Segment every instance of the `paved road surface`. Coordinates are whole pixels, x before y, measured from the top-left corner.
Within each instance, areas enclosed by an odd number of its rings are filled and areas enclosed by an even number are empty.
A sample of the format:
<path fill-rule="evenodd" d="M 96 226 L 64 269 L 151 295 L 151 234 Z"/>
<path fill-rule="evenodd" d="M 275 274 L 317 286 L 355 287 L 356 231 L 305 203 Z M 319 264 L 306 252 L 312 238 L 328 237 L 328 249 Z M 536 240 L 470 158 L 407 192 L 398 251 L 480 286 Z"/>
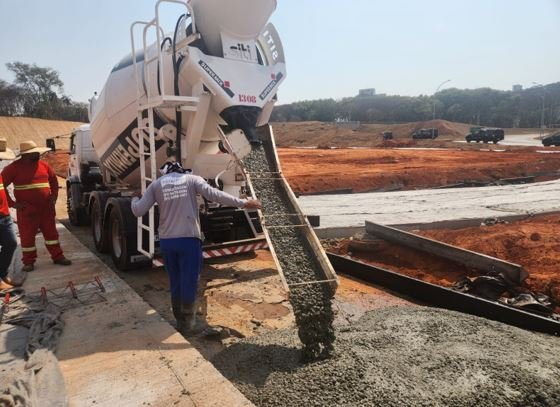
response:
<path fill-rule="evenodd" d="M 448 220 L 471 219 L 546 212 L 560 210 L 560 180 L 539 183 L 493 187 L 448 189 L 338 195 L 324 195 L 299 197 L 299 202 L 305 214 L 321 215 L 321 228 L 359 226 L 363 226 L 365 220 L 386 224 L 428 223 Z"/>

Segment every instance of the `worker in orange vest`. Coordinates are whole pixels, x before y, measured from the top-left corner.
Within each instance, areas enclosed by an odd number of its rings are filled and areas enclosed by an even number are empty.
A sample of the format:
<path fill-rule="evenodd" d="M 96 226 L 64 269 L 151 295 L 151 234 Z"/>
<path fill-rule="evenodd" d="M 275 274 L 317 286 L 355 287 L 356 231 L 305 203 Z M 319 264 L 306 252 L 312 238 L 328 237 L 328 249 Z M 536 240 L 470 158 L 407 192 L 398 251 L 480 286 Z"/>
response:
<path fill-rule="evenodd" d="M 10 184 L 14 185 L 15 203 L 7 193 L 8 203 L 17 210 L 17 218 L 23 256 L 24 271 L 33 271 L 37 254 L 35 244 L 35 237 L 39 229 L 42 233 L 48 250 L 54 263 L 66 266 L 71 264 L 70 260 L 66 259 L 60 246 L 58 233 L 56 229 L 56 220 L 55 205 L 58 195 L 58 181 L 53 169 L 44 161 L 40 160 L 41 155 L 51 149 L 39 147 L 32 141 L 25 141 L 20 144 L 20 152 L 21 158 L 7 166 L 2 173 L 4 187 L 7 188 Z"/>
<path fill-rule="evenodd" d="M 8 290 L 19 284 L 14 283 L 8 276 L 8 272 L 14 252 L 17 247 L 17 241 L 13 227 L 13 222 L 10 215 L 7 197 L 2 181 L 2 177 L 0 174 L 0 244 L 1 248 L 0 253 L 0 291 L 4 290 Z M 0 160 L 12 160 L 16 157 L 13 151 L 7 148 L 7 140 L 3 137 L 0 141 Z"/>

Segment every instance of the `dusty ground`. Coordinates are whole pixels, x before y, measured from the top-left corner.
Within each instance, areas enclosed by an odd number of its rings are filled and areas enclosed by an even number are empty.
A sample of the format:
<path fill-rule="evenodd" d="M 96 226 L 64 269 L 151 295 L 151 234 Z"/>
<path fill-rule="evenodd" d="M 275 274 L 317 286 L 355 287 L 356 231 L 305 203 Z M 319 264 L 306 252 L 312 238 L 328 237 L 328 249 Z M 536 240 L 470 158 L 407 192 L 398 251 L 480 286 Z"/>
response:
<path fill-rule="evenodd" d="M 529 276 L 523 285 L 531 291 L 546 293 L 560 306 L 560 237 L 557 232 L 560 227 L 560 214 L 536 216 L 533 218 L 509 224 L 501 224 L 454 230 L 425 230 L 415 232 L 420 235 L 522 265 L 529 272 Z M 407 248 L 380 241 L 371 242 L 358 240 L 343 239 L 328 243 L 330 250 L 340 254 L 349 254 L 363 261 L 432 283 L 448 287 L 464 276 L 474 277 L 481 274 L 475 270 L 470 270 L 446 260 Z"/>
<path fill-rule="evenodd" d="M 333 150 L 299 149 L 278 149 L 283 170 L 293 190 L 300 194 L 308 194 L 347 189 L 357 192 L 421 189 L 453 184 L 466 181 L 495 181 L 499 179 L 521 177 L 531 175 L 541 175 L 542 180 L 560 176 L 560 155 L 537 153 L 535 148 L 515 149 L 504 151 L 438 150 L 355 149 L 337 149 Z M 492 146 L 492 149 L 504 149 Z"/>

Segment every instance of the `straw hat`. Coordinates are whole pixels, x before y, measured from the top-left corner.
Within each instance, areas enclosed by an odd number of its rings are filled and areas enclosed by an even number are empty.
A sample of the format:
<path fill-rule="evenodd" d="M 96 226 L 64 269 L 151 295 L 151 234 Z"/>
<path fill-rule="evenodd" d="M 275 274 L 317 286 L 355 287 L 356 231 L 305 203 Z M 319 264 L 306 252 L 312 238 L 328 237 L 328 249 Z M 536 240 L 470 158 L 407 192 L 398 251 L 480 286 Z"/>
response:
<path fill-rule="evenodd" d="M 19 155 L 29 154 L 34 153 L 39 153 L 41 154 L 51 150 L 50 148 L 46 147 L 38 147 L 36 143 L 32 141 L 25 141 L 20 143 L 20 148 Z"/>
<path fill-rule="evenodd" d="M 7 148 L 7 139 L 5 138 L 0 138 L 0 160 L 12 160 L 16 158 L 15 154 L 11 149 Z"/>

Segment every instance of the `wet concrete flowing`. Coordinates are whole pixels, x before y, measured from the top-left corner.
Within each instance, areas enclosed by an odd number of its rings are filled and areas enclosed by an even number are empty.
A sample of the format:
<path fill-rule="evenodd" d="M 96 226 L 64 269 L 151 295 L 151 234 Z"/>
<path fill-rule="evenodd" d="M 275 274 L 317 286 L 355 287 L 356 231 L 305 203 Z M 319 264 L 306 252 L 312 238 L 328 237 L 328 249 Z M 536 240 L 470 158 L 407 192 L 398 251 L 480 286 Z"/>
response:
<path fill-rule="evenodd" d="M 278 331 L 265 336 L 240 341 L 216 356 L 211 362 L 257 406 L 458 406 L 498 407 L 503 406 L 560 406 L 560 338 L 533 333 L 496 322 L 446 310 L 423 307 L 393 307 L 367 313 L 352 326 L 337 329 L 336 352 L 333 358 L 303 365 L 298 359 L 296 331 Z"/>
<path fill-rule="evenodd" d="M 272 157 L 268 155 L 264 146 L 253 147 L 252 153 L 243 161 L 251 176 L 252 184 L 258 199 L 262 202 L 263 208 L 264 224 L 268 232 L 288 285 L 290 285 L 290 302 L 293 308 L 300 340 L 303 344 L 303 360 L 312 360 L 329 356 L 333 352 L 334 332 L 332 325 L 334 317 L 331 303 L 333 292 L 328 284 L 307 284 L 307 283 L 326 280 L 320 264 L 300 226 L 302 222 L 282 185 Z"/>

